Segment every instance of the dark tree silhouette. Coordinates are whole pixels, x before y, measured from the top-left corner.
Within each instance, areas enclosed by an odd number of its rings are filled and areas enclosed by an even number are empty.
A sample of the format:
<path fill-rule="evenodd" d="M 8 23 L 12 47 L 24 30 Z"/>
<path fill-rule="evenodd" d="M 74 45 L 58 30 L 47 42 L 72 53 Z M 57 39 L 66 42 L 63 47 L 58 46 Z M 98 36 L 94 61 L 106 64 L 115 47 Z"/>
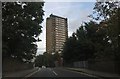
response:
<path fill-rule="evenodd" d="M 10 57 L 17 58 L 15 59 L 23 60 L 23 59 L 28 62 L 30 62 L 33 57 L 35 56 L 37 49 L 37 44 L 36 46 L 35 42 L 40 39 L 37 39 L 38 35 L 43 31 L 41 30 L 42 26 L 40 24 L 42 23 L 43 19 L 44 12 L 42 8 L 44 3 L 42 2 L 3 2 L 2 5 L 2 32 L 3 48 L 3 58 Z"/>

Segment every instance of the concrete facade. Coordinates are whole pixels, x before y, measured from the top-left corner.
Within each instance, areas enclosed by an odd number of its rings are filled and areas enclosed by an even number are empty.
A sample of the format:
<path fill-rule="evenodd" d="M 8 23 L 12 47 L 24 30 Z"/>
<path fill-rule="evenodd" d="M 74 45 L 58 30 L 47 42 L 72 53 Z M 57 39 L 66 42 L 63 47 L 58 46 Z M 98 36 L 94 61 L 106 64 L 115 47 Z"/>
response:
<path fill-rule="evenodd" d="M 63 47 L 64 43 L 68 37 L 68 31 L 67 18 L 60 17 L 52 14 L 51 13 L 50 18 L 49 16 L 46 20 L 46 52 L 51 53 L 59 52 L 63 50 Z"/>

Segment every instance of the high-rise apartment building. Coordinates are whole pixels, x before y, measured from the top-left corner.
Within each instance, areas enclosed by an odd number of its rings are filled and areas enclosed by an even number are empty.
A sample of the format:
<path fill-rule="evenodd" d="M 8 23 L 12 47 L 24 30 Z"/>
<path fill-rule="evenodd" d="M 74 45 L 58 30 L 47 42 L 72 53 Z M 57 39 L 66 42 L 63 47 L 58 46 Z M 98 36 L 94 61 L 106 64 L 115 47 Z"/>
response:
<path fill-rule="evenodd" d="M 68 29 L 67 22 L 67 18 L 60 17 L 52 14 L 51 13 L 50 18 L 49 16 L 46 20 L 46 52 L 51 53 L 59 52 L 63 50 L 63 47 L 64 43 L 68 37 Z"/>

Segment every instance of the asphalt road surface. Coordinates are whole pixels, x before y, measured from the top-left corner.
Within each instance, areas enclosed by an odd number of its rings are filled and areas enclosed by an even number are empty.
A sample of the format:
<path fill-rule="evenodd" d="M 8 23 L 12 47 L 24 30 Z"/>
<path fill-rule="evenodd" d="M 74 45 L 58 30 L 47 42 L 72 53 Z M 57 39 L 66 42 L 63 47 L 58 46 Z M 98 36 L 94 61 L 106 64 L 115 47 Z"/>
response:
<path fill-rule="evenodd" d="M 58 79 L 56 78 L 65 79 L 99 79 L 94 77 L 94 76 L 80 72 L 73 71 L 63 68 L 39 68 L 39 70 L 35 73 L 34 73 L 27 78 L 27 79 L 31 78 L 34 79 L 32 78 L 39 79 L 45 79 L 43 78 L 48 79 Z"/>

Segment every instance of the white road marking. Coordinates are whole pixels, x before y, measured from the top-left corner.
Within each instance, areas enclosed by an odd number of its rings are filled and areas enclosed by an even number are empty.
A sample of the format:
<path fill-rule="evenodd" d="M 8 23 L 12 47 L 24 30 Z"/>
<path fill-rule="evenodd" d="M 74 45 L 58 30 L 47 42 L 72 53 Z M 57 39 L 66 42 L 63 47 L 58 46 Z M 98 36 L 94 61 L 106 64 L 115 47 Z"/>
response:
<path fill-rule="evenodd" d="M 59 75 L 54 71 L 52 72 L 56 75 Z"/>
<path fill-rule="evenodd" d="M 29 77 L 36 73 L 40 70 L 42 69 L 39 68 L 38 70 L 30 74 L 29 74 L 26 76 L 24 77 Z"/>

